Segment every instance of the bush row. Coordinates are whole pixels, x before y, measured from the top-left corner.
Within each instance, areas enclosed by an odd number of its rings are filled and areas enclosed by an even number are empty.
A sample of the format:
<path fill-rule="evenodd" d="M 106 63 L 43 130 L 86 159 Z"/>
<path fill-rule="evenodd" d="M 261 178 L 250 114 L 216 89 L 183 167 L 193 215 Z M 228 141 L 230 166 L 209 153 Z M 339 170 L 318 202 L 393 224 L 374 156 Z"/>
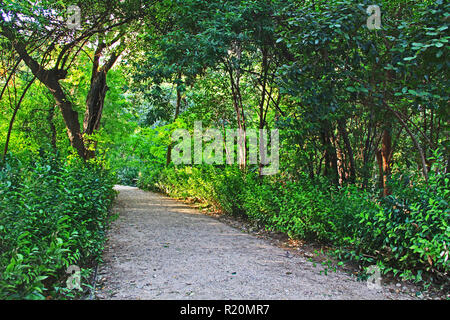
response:
<path fill-rule="evenodd" d="M 82 281 L 87 282 L 90 269 L 101 253 L 108 219 L 108 212 L 115 195 L 113 188 L 114 178 L 98 164 L 86 164 L 73 158 L 63 161 L 48 157 L 30 162 L 21 162 L 16 159 L 9 159 L 0 169 L 0 299 L 42 299 L 50 297 L 73 297 L 77 293 L 68 289 L 65 282 L 69 276 L 66 272 L 69 265 L 75 265 L 81 268 Z"/>
<path fill-rule="evenodd" d="M 312 181 L 306 176 L 291 181 L 285 177 L 258 177 L 253 173 L 243 173 L 237 168 L 231 167 L 221 168 L 209 166 L 170 168 L 142 173 L 138 185 L 143 188 L 160 190 L 174 197 L 194 200 L 208 204 L 226 213 L 244 215 L 263 224 L 269 229 L 287 233 L 289 237 L 320 241 L 336 248 L 335 252 L 341 259 L 357 261 L 363 265 L 378 264 L 384 273 L 391 272 L 406 279 L 426 282 L 448 280 L 450 235 L 449 218 L 449 175 L 437 170 L 432 171 L 428 185 L 423 182 L 415 184 L 395 176 L 391 185 L 393 195 L 383 198 L 371 192 L 359 189 L 354 185 L 338 188 L 332 186 L 325 180 Z"/>

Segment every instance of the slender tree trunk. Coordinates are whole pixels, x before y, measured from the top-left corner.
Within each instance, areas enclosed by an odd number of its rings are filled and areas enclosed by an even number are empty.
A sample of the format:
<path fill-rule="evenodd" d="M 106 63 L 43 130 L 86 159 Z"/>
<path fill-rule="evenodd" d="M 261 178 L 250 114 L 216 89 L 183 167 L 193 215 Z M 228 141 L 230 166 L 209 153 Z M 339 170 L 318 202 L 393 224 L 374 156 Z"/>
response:
<path fill-rule="evenodd" d="M 53 105 L 49 108 L 48 113 L 47 120 L 48 122 L 51 135 L 50 142 L 54 153 L 56 154 L 57 152 L 57 145 L 56 143 L 57 139 L 57 135 L 55 126 L 53 121 L 54 119 L 55 113 L 55 109 Z"/>
<path fill-rule="evenodd" d="M 239 166 L 242 171 L 246 168 L 246 149 L 245 126 L 245 119 L 243 113 L 243 109 L 242 102 L 240 98 L 239 87 L 239 81 L 234 77 L 231 62 L 226 68 L 228 71 L 230 77 L 230 81 L 232 94 L 233 105 L 236 113 L 236 118 L 239 131 L 239 139 L 243 139 L 242 143 L 238 143 L 239 159 Z M 243 137 L 240 135 L 244 135 Z"/>
<path fill-rule="evenodd" d="M 15 118 L 23 100 L 28 90 L 31 86 L 35 79 L 35 76 L 27 85 L 22 93 L 22 94 L 16 106 L 15 107 L 9 124 L 8 131 L 4 148 L 3 155 L 3 162 L 5 161 L 6 155 L 8 151 L 9 145 L 9 143 Z"/>
<path fill-rule="evenodd" d="M 381 149 L 377 153 L 377 160 L 379 168 L 380 176 L 380 186 L 383 190 L 383 196 L 387 196 L 391 194 L 391 192 L 388 187 L 387 183 L 391 173 L 391 164 L 392 146 L 391 127 L 385 128 L 383 132 L 382 143 Z"/>
<path fill-rule="evenodd" d="M 382 189 L 384 194 L 384 181 L 383 177 L 384 177 L 383 165 L 383 161 L 381 152 L 381 148 L 376 151 L 376 158 L 378 166 L 378 182 L 380 189 Z"/>
<path fill-rule="evenodd" d="M 262 79 L 263 77 L 262 85 L 262 89 L 261 100 L 259 106 L 259 133 L 261 133 L 265 126 L 265 114 L 266 116 L 265 110 L 266 92 L 268 73 L 269 66 L 267 49 L 263 47 L 262 50 Z M 266 152 L 261 152 L 261 148 L 266 148 L 266 146 L 259 145 L 260 153 L 259 151 L 260 156 L 259 167 L 259 176 L 262 177 L 262 172 L 266 159 L 264 159 Z M 270 102 L 268 100 L 267 109 Z M 261 141 L 261 136 L 260 139 Z"/>
<path fill-rule="evenodd" d="M 337 157 L 336 150 L 332 142 L 332 138 L 331 127 L 329 123 L 322 123 L 322 130 L 321 134 L 322 138 L 322 142 L 325 150 L 325 156 L 324 154 L 325 162 L 325 166 L 324 175 L 330 179 L 334 184 L 338 184 L 338 178 Z"/>
<path fill-rule="evenodd" d="M 427 167 L 425 155 L 423 149 L 420 145 L 419 141 L 417 140 L 415 136 L 408 127 L 405 121 L 400 114 L 391 108 L 389 106 L 386 102 L 384 102 L 384 106 L 397 117 L 403 127 L 410 137 L 418 151 L 421 159 L 423 175 L 425 179 L 427 184 L 428 184 L 428 169 Z"/>
<path fill-rule="evenodd" d="M 180 111 L 181 101 L 182 99 L 180 91 L 177 84 L 177 97 L 175 113 L 174 117 L 174 121 L 176 121 L 178 117 Z M 169 143 L 166 158 L 166 166 L 168 166 L 170 164 L 171 160 L 172 147 L 171 143 Z"/>
<path fill-rule="evenodd" d="M 345 120 L 341 119 L 338 122 L 338 126 L 340 134 L 344 142 L 345 147 L 347 156 L 349 160 L 349 179 L 352 184 L 354 184 L 356 180 L 356 174 L 355 161 L 353 151 L 348 135 L 348 133 L 345 127 Z"/>
<path fill-rule="evenodd" d="M 375 150 L 373 150 L 373 146 L 374 140 L 377 134 L 373 119 L 375 117 L 370 109 L 370 117 L 368 123 L 367 136 L 365 140 L 365 143 L 363 151 L 363 165 L 362 167 L 363 183 L 362 185 L 365 190 L 367 188 L 369 183 L 369 179 L 371 175 L 371 171 L 370 164 L 372 158 L 373 160 L 373 154 Z"/>
<path fill-rule="evenodd" d="M 334 140 L 333 142 L 335 146 L 337 158 L 338 183 L 341 185 L 348 179 L 348 172 L 346 166 L 346 160 L 345 153 L 341 147 L 340 140 L 340 135 L 338 135 L 332 140 Z"/>

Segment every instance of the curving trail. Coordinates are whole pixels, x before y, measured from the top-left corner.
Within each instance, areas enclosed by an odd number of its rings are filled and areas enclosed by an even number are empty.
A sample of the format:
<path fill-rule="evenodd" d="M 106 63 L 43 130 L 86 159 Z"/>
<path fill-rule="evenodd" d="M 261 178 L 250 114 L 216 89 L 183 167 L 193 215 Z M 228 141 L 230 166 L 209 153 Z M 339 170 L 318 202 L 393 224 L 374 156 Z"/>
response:
<path fill-rule="evenodd" d="M 179 202 L 155 193 L 147 192 L 132 187 L 116 186 L 120 192 L 114 211 L 120 217 L 112 223 L 103 258 L 104 262 L 98 269 L 96 299 L 309 299 L 412 299 L 409 295 L 392 293 L 387 286 L 380 290 L 369 289 L 365 283 L 357 282 L 355 278 L 342 272 L 329 272 L 328 275 L 320 274 L 321 264 L 314 267 L 312 263 L 300 256 L 291 254 L 263 239 L 242 232 Z"/>

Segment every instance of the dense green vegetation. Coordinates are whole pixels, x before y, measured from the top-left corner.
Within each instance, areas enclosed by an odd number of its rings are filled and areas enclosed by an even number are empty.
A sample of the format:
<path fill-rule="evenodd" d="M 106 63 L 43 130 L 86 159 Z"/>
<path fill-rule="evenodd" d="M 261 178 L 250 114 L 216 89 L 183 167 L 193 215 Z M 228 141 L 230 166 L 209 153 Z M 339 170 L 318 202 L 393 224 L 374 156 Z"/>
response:
<path fill-rule="evenodd" d="M 31 299 L 38 299 L 56 295 L 71 296 L 77 293 L 66 289 L 65 282 L 67 277 L 66 270 L 71 265 L 77 265 L 82 269 L 82 283 L 89 283 L 90 270 L 101 257 L 108 219 L 108 211 L 114 197 L 112 176 L 95 163 L 87 165 L 75 158 L 63 162 L 53 157 L 46 157 L 27 163 L 10 157 L 0 173 L 0 209 L 1 215 L 0 236 L 0 264 L 2 268 L 2 275 L 0 279 L 0 298 L 16 299 L 20 298 Z"/>
<path fill-rule="evenodd" d="M 33 4 L 24 1 L 0 0 L 0 235 L 0 297 L 17 298 L 69 297 L 74 294 L 65 288 L 66 270 L 70 264 L 82 266 L 84 284 L 102 249 L 114 181 L 166 193 L 171 196 L 196 201 L 227 214 L 244 216 L 292 237 L 326 244 L 337 257 L 367 266 L 377 264 L 384 272 L 427 285 L 433 283 L 449 287 L 450 214 L 449 62 L 449 4 L 443 0 L 428 1 L 380 0 L 381 30 L 366 27 L 372 1 L 197 0 L 105 1 L 40 0 Z M 204 129 L 279 129 L 280 141 L 279 173 L 269 176 L 261 175 L 264 164 L 251 164 L 247 156 L 239 165 L 175 165 L 172 158 L 178 141 L 170 139 L 177 128 L 193 133 L 195 121 L 201 121 Z M 76 29 L 66 22 L 72 18 L 69 7 L 77 4 L 82 15 Z M 242 150 L 237 146 L 226 152 L 250 152 L 247 144 Z"/>
<path fill-rule="evenodd" d="M 384 273 L 391 272 L 407 280 L 430 281 L 429 270 L 433 270 L 436 278 L 442 281 L 449 270 L 447 250 L 448 236 L 448 217 L 441 213 L 448 211 L 448 202 L 449 179 L 445 175 L 432 173 L 429 185 L 418 183 L 412 188 L 406 187 L 402 181 L 390 186 L 394 190 L 394 195 L 379 199 L 373 194 L 350 185 L 340 188 L 335 188 L 325 181 L 316 181 L 312 183 L 306 175 L 294 181 L 286 181 L 277 177 L 262 180 L 254 173 L 242 174 L 238 168 L 218 169 L 211 167 L 203 167 L 195 168 L 187 167 L 178 169 L 172 168 L 164 169 L 150 181 L 141 178 L 140 186 L 162 191 L 173 197 L 201 202 L 225 213 L 243 215 L 260 223 L 268 229 L 287 233 L 291 238 L 298 239 L 315 240 L 336 247 L 333 253 L 342 259 L 357 261 L 366 265 L 378 264 Z"/>

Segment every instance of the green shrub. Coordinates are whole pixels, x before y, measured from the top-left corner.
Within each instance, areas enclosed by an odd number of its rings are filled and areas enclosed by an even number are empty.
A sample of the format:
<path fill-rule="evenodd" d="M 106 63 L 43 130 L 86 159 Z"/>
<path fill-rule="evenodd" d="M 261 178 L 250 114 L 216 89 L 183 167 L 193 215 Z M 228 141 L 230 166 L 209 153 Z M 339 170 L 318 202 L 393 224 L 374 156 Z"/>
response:
<path fill-rule="evenodd" d="M 281 177 L 259 177 L 251 171 L 244 174 L 236 167 L 221 168 L 209 166 L 197 167 L 167 167 L 152 176 L 153 184 L 160 190 L 174 197 L 194 200 L 205 203 L 220 209 L 223 213 L 244 215 L 265 225 L 267 229 L 283 232 L 293 238 L 313 240 L 335 246 L 338 257 L 357 261 L 364 264 L 378 264 L 385 273 L 392 272 L 406 279 L 423 280 L 423 274 L 445 280 L 449 270 L 449 262 L 448 258 L 450 238 L 448 198 L 449 194 L 449 176 L 442 170 L 432 170 L 428 184 L 418 182 L 412 186 L 403 184 L 401 178 L 393 176 L 392 187 L 393 195 L 383 198 L 353 185 L 346 186 L 338 189 L 325 180 L 311 180 L 305 174 L 293 182 Z"/>
<path fill-rule="evenodd" d="M 245 215 L 244 203 L 246 196 L 245 192 L 247 184 L 246 179 L 251 177 L 250 175 L 246 176 L 241 172 L 237 166 L 230 166 L 223 169 L 219 168 L 216 168 L 211 176 L 213 183 L 214 192 L 213 194 L 214 198 L 213 200 L 217 208 L 223 212 L 228 214 L 239 215 Z"/>
<path fill-rule="evenodd" d="M 71 296 L 75 294 L 66 289 L 65 281 L 69 275 L 65 273 L 69 265 L 76 265 L 82 268 L 82 275 L 88 277 L 88 268 L 100 258 L 108 219 L 108 212 L 115 195 L 113 188 L 114 180 L 108 172 L 95 163 L 86 164 L 76 159 L 69 159 L 65 162 L 50 157 L 22 164 L 18 159 L 9 159 L 0 172 L 0 299 L 42 299 L 48 296 L 56 297 Z"/>
<path fill-rule="evenodd" d="M 450 228 L 449 223 L 450 219 L 449 198 L 450 191 L 449 174 L 445 174 L 443 169 L 433 168 L 430 173 L 428 184 L 418 178 L 412 179 L 405 179 L 400 175 L 393 176 L 391 183 L 392 195 L 379 199 L 378 210 L 369 214 L 361 215 L 359 223 L 365 228 L 359 228 L 357 234 L 365 245 L 366 252 L 375 256 L 385 271 L 391 271 L 407 279 L 422 280 L 422 275 L 426 274 L 436 279 L 448 281 L 447 275 L 450 270 L 449 258 Z"/>

